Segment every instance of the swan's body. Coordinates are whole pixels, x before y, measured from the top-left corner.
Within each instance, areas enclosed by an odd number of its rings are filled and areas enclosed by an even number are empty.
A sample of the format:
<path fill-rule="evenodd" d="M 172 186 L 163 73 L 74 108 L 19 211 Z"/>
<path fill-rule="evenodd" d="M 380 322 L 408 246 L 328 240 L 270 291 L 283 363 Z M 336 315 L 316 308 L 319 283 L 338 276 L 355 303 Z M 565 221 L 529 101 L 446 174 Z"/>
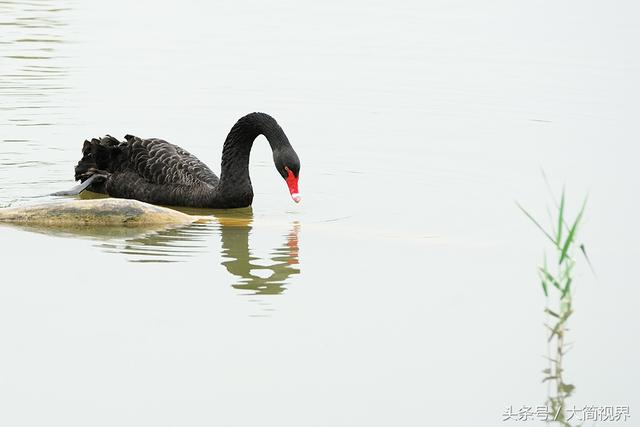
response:
<path fill-rule="evenodd" d="M 205 164 L 184 149 L 160 139 L 143 139 L 128 134 L 123 142 L 109 136 L 84 142 L 83 157 L 75 168 L 75 179 L 90 184 L 85 187 L 92 191 L 103 193 L 113 197 L 135 199 L 149 203 L 178 206 L 214 208 L 234 208 L 250 206 L 253 199 L 253 191 L 248 169 L 250 152 L 253 142 L 258 135 L 264 135 L 268 140 L 272 149 L 276 168 L 286 181 L 294 201 L 300 201 L 297 186 L 300 166 L 298 158 L 282 129 L 272 117 L 263 113 L 253 113 L 241 118 L 232 128 L 224 143 L 220 179 Z"/>

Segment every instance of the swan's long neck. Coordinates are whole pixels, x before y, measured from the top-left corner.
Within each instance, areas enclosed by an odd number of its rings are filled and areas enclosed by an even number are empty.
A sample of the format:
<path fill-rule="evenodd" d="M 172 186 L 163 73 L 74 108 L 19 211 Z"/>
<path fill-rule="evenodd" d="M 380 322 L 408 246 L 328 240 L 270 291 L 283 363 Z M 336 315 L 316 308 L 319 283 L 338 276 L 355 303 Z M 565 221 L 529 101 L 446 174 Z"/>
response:
<path fill-rule="evenodd" d="M 233 126 L 226 139 L 223 148 L 220 181 L 218 189 L 219 196 L 226 198 L 250 198 L 249 205 L 253 196 L 252 186 L 249 174 L 249 168 L 250 152 L 255 138 L 261 134 L 266 137 L 273 151 L 285 146 L 290 146 L 288 139 L 281 128 L 271 116 L 263 113 L 252 113 L 243 117 Z"/>

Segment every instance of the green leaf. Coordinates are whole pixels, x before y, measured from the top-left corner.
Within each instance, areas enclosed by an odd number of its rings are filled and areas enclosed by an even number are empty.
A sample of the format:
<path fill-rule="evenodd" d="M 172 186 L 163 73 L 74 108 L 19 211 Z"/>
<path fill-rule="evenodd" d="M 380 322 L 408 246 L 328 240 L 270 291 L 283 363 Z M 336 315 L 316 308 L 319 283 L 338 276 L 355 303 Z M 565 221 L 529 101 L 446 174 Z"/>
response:
<path fill-rule="evenodd" d="M 547 309 L 546 307 L 545 312 L 557 318 L 560 318 L 560 316 L 556 313 L 548 308 Z"/>
<path fill-rule="evenodd" d="M 553 276 L 543 267 L 539 267 L 539 270 L 543 275 L 546 280 L 552 283 L 554 287 L 555 287 L 559 290 L 562 290 L 562 288 L 554 276 Z"/>
<path fill-rule="evenodd" d="M 562 292 L 561 298 L 564 298 L 570 291 L 570 286 L 572 282 L 572 278 L 569 277 L 567 280 L 566 284 Z"/>
<path fill-rule="evenodd" d="M 553 235 L 554 237 L 557 233 L 554 226 L 555 221 L 551 212 L 551 211 L 547 205 L 546 210 L 547 214 L 549 221 L 549 222 L 551 225 L 551 229 L 549 230 L 549 234 Z"/>
<path fill-rule="evenodd" d="M 585 199 L 581 209 L 572 226 L 570 230 L 566 240 L 562 248 L 561 255 L 559 261 L 560 265 L 567 257 L 568 251 L 574 239 L 576 232 L 584 211 L 586 205 L 587 199 Z"/>
<path fill-rule="evenodd" d="M 591 271 L 594 276 L 596 276 L 596 274 L 589 257 L 587 254 L 586 249 L 584 244 L 580 244 L 580 246 L 579 247 L 588 264 Z"/>
<path fill-rule="evenodd" d="M 541 280 L 541 283 L 545 297 L 548 297 L 548 289 L 546 281 L 546 278 L 543 272 L 538 270 L 538 274 Z M 545 254 L 544 261 L 544 269 L 546 270 L 547 263 L 546 260 L 546 256 Z M 539 269 L 540 270 L 540 266 Z"/>
<path fill-rule="evenodd" d="M 559 246 L 561 241 L 562 241 L 562 234 L 564 218 L 565 196 L 565 190 L 563 186 L 560 204 L 559 211 L 557 231 L 556 241 L 557 246 Z"/>
<path fill-rule="evenodd" d="M 549 240 L 557 246 L 556 242 L 555 241 L 551 235 L 538 223 L 532 215 L 528 212 L 518 203 L 516 203 L 517 205 L 524 214 L 540 229 Z"/>
<path fill-rule="evenodd" d="M 543 280 L 541 280 L 541 284 L 543 289 L 543 291 L 546 297 L 548 297 L 548 291 L 546 282 Z"/>

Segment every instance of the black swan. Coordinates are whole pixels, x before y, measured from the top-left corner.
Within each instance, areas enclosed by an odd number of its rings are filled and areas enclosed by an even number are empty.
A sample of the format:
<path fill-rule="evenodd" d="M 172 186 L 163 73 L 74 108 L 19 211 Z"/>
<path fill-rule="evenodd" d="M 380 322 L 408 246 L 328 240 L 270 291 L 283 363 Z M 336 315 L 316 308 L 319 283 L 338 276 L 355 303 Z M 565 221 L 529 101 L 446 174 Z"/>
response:
<path fill-rule="evenodd" d="M 75 179 L 83 182 L 70 191 L 60 192 L 53 195 L 64 195 L 77 194 L 86 189 L 118 198 L 135 199 L 149 203 L 176 206 L 208 208 L 237 208 L 250 206 L 253 199 L 253 191 L 248 168 L 251 148 L 256 137 L 264 134 L 272 149 L 274 162 L 277 170 L 287 183 L 291 196 L 297 204 L 300 200 L 298 185 L 300 162 L 286 135 L 275 119 L 264 113 L 255 112 L 240 118 L 230 131 L 223 145 L 220 179 L 205 164 L 184 149 L 160 139 L 143 139 L 130 135 L 125 136 L 125 141 L 121 142 L 108 135 L 102 138 L 84 142 L 82 158 L 75 168 Z"/>

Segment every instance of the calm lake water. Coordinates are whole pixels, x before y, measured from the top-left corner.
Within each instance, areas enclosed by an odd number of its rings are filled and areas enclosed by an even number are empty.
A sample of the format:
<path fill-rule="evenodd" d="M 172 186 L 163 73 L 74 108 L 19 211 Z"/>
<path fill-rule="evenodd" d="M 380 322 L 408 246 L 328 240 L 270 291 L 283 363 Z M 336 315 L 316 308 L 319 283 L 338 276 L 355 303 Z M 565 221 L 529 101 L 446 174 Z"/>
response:
<path fill-rule="evenodd" d="M 84 139 L 101 135 L 159 137 L 184 147 L 218 171 L 222 143 L 237 118 L 252 111 L 267 111 L 279 121 L 301 158 L 301 205 L 294 205 L 273 165 L 268 143 L 260 136 L 252 151 L 251 174 L 256 195 L 252 209 L 213 212 L 211 222 L 170 230 L 28 229 L 0 226 L 0 426 L 491 426 L 524 424 L 502 420 L 504 408 L 543 405 L 548 395 L 541 372 L 546 366 L 545 299 L 535 273 L 547 242 L 516 207 L 516 200 L 544 219 L 550 197 L 540 170 L 544 169 L 557 196 L 564 184 L 574 213 L 587 192 L 589 201 L 580 237 L 587 245 L 597 276 L 580 261 L 575 272 L 574 309 L 568 338 L 575 344 L 565 360 L 566 375 L 576 387 L 570 405 L 629 405 L 632 426 L 640 416 L 639 328 L 638 217 L 640 64 L 638 6 L 632 2 L 493 2 L 266 2 L 36 1 L 0 1 L 0 205 L 20 205 L 48 199 L 37 196 L 73 187 L 73 171 Z"/>

